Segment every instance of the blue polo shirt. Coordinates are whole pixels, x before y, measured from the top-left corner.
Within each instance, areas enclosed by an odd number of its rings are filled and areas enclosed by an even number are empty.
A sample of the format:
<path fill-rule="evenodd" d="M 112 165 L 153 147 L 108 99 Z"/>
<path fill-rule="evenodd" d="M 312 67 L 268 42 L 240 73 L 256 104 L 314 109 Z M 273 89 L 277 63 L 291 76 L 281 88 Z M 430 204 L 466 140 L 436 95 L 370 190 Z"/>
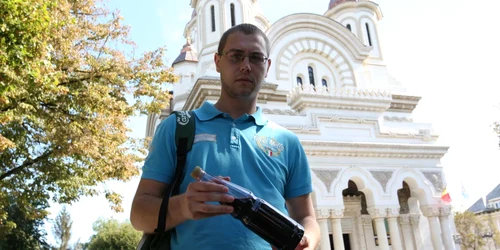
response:
<path fill-rule="evenodd" d="M 198 109 L 194 111 L 196 122 L 196 129 L 195 138 L 192 150 L 188 153 L 184 177 L 180 187 L 180 193 L 185 192 L 188 184 L 195 181 L 189 174 L 195 167 L 199 166 L 212 176 L 229 176 L 232 182 L 251 190 L 256 196 L 265 200 L 287 215 L 285 200 L 307 194 L 312 192 L 311 178 L 307 158 L 297 136 L 288 130 L 267 119 L 260 108 L 252 115 L 245 114 L 237 119 L 232 119 L 228 114 L 220 112 L 210 103 L 206 102 Z M 176 227 L 176 232 L 172 238 L 172 249 L 219 249 L 243 250 L 256 249 L 271 249 L 268 243 L 248 229 L 238 220 L 229 215 L 222 215 L 205 219 L 187 221 Z M 142 178 L 150 179 L 171 184 L 175 173 L 176 162 L 175 129 L 176 125 L 175 116 L 171 116 L 161 122 L 157 129 L 150 147 L 150 151 L 143 167 Z"/>

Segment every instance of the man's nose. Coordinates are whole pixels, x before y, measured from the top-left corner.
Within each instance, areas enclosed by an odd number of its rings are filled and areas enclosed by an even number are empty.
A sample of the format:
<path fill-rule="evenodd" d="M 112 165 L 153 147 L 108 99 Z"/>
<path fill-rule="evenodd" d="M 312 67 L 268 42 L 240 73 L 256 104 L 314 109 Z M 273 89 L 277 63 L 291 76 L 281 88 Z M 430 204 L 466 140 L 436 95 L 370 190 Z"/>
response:
<path fill-rule="evenodd" d="M 247 56 L 242 59 L 244 60 L 240 62 L 240 71 L 251 71 L 251 67 L 249 57 Z"/>

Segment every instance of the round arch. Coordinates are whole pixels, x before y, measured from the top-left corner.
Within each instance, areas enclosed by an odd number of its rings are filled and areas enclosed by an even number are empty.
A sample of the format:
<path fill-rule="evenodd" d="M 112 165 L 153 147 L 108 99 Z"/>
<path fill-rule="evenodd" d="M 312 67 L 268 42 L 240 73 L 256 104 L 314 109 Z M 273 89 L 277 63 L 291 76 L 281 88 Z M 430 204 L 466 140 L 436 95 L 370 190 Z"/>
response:
<path fill-rule="evenodd" d="M 348 187 L 348 182 L 349 180 L 353 181 L 356 185 L 359 191 L 364 193 L 368 207 L 376 205 L 376 197 L 380 197 L 383 192 L 380 185 L 373 177 L 369 172 L 361 168 L 357 167 L 350 167 L 341 172 L 339 177 L 335 183 L 333 183 L 332 187 L 335 192 L 335 197 L 342 197 L 342 191 Z"/>
<path fill-rule="evenodd" d="M 391 195 L 395 195 L 397 198 L 397 193 L 398 189 L 402 188 L 403 181 L 407 183 L 413 193 L 417 194 L 420 205 L 428 205 L 435 202 L 434 191 L 432 185 L 428 182 L 423 174 L 413 169 L 401 169 L 395 173 L 394 177 L 394 181 L 388 184 L 388 190 Z"/>

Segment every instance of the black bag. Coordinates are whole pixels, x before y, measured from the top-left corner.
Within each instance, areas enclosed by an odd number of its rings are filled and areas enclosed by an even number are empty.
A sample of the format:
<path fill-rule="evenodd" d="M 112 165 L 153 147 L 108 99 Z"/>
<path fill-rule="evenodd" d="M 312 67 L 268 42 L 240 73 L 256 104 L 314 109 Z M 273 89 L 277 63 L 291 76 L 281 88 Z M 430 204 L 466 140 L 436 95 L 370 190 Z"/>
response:
<path fill-rule="evenodd" d="M 137 250 L 167 250 L 171 249 L 170 245 L 171 235 L 175 228 L 165 231 L 167 210 L 170 197 L 179 193 L 179 187 L 182 180 L 184 168 L 186 161 L 187 153 L 191 150 L 194 139 L 195 129 L 195 118 L 192 111 L 175 111 L 176 119 L 177 122 L 175 138 L 177 150 L 177 159 L 175 175 L 173 182 L 166 191 L 161 204 L 159 212 L 157 228 L 155 229 L 155 233 L 151 234 L 144 234 L 138 245 Z"/>

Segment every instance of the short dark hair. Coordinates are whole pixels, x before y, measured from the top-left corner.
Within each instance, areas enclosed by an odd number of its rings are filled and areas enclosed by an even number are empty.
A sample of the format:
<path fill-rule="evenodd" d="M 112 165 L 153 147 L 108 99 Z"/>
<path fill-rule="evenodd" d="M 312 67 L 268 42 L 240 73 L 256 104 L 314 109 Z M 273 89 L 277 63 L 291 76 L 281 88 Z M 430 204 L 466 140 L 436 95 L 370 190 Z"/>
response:
<path fill-rule="evenodd" d="M 266 56 L 269 56 L 270 52 L 270 47 L 269 40 L 266 34 L 260 29 L 256 26 L 252 24 L 247 23 L 243 23 L 232 27 L 226 31 L 224 33 L 221 38 L 219 42 L 218 49 L 218 54 L 222 54 L 226 43 L 229 36 L 230 35 L 234 33 L 240 32 L 246 35 L 257 34 L 264 38 L 265 42 L 265 47 L 267 54 Z"/>

